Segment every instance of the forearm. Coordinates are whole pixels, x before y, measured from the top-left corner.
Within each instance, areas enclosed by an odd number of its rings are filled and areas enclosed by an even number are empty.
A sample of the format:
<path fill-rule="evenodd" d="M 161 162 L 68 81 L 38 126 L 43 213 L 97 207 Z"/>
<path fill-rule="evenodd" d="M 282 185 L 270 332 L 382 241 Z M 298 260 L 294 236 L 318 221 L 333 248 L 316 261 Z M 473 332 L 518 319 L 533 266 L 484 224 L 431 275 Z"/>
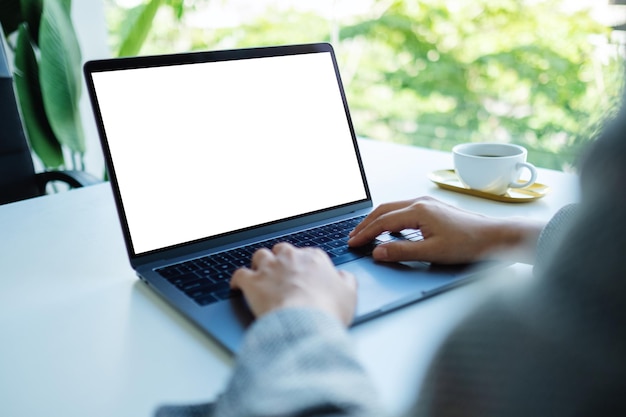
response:
<path fill-rule="evenodd" d="M 381 416 L 376 394 L 366 374 L 353 355 L 346 331 L 338 321 L 321 312 L 305 309 L 284 309 L 268 314 L 257 321 L 248 332 L 244 346 L 238 357 L 231 382 L 216 404 L 215 416 L 346 416 L 350 415 L 367 416 Z"/>

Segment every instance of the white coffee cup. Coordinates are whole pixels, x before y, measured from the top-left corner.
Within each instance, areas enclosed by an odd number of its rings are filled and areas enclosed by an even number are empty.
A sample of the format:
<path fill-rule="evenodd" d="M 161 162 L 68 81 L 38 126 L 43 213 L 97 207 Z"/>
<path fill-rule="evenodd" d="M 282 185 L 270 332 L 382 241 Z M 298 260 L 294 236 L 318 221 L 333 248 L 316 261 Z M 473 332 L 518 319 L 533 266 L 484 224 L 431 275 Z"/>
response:
<path fill-rule="evenodd" d="M 505 194 L 509 188 L 522 188 L 530 186 L 536 181 L 537 173 L 535 166 L 526 162 L 527 150 L 522 146 L 504 143 L 465 143 L 454 146 L 452 151 L 456 173 L 462 183 L 469 188 L 498 195 Z M 519 181 L 521 175 L 524 168 L 530 172 L 530 179 L 524 182 Z"/>

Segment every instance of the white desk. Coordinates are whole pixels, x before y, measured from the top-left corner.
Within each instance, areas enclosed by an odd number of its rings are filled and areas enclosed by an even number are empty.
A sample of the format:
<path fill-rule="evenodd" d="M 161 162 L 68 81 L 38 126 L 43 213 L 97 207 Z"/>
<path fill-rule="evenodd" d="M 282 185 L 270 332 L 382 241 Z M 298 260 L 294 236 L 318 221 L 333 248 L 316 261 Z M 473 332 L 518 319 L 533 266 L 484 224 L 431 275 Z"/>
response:
<path fill-rule="evenodd" d="M 0 402 L 3 416 L 61 415 L 67 417 L 149 416 L 159 403 L 210 401 L 223 389 L 229 377 L 233 360 L 207 337 L 162 301 L 137 279 L 128 263 L 109 185 L 105 184 L 56 195 L 0 206 Z M 491 279 L 473 283 L 358 326 L 352 332 L 357 352 L 379 388 L 384 402 L 393 411 L 403 410 L 412 400 L 417 382 L 442 336 L 467 309 L 486 292 L 504 280 L 514 280 L 516 272 L 528 270 L 523 266 L 515 266 L 500 280 Z M 446 153 L 361 139 L 362 153 L 375 203 L 430 195 L 458 206 L 496 216 L 519 215 L 547 219 L 562 206 L 578 199 L 577 177 L 559 172 L 540 170 L 538 181 L 552 186 L 552 192 L 541 200 L 525 204 L 498 203 L 439 189 L 426 178 L 429 171 L 452 167 L 452 157 Z"/>

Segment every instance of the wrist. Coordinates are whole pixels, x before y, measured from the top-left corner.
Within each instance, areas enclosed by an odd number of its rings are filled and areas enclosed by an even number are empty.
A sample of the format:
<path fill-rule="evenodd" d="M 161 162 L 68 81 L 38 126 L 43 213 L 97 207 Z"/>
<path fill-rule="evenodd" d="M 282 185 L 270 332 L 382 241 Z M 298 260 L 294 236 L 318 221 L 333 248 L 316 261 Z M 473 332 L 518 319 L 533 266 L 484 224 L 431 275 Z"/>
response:
<path fill-rule="evenodd" d="M 530 263 L 534 262 L 536 247 L 539 236 L 546 223 L 531 219 L 515 217 L 516 218 L 494 219 L 486 229 L 487 231 L 486 246 L 485 251 L 489 254 L 495 254 L 496 257 L 519 262 Z"/>

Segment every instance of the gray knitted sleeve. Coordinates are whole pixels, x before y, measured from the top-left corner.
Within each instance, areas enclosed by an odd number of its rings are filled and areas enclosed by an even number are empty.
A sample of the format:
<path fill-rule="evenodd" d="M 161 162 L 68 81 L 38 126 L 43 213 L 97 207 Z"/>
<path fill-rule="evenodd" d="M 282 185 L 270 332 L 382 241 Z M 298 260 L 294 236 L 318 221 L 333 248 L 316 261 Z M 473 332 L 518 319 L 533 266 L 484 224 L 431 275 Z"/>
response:
<path fill-rule="evenodd" d="M 319 311 L 307 309 L 285 309 L 270 314 L 257 321 L 248 332 L 243 348 L 238 357 L 231 382 L 216 404 L 214 415 L 222 417 L 233 416 L 381 416 L 377 394 L 364 370 L 355 358 L 347 332 L 338 321 Z"/>
<path fill-rule="evenodd" d="M 555 214 L 545 227 L 541 233 L 538 240 L 536 258 L 534 268 L 534 274 L 538 275 L 542 273 L 553 257 L 559 241 L 563 239 L 567 233 L 571 225 L 575 223 L 576 216 L 579 211 L 579 206 L 576 204 L 571 204 L 563 207 Z"/>

